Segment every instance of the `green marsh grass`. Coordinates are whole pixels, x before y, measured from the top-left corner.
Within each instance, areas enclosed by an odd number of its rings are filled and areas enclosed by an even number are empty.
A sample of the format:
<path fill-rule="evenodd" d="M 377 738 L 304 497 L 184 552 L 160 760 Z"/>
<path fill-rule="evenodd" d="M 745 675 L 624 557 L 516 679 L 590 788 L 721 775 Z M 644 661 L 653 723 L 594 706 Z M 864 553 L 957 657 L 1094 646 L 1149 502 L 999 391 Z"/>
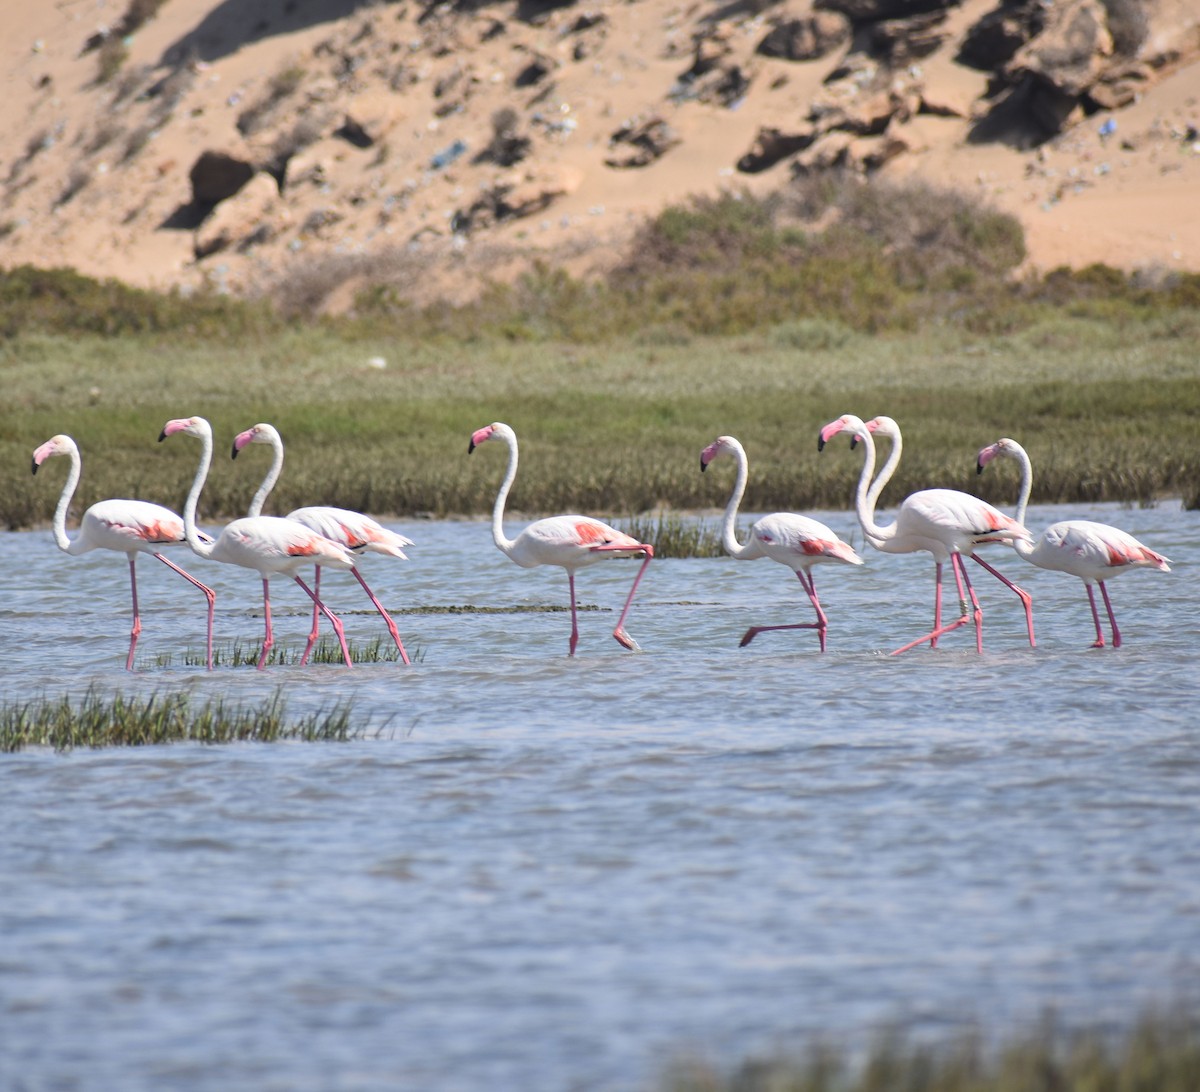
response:
<path fill-rule="evenodd" d="M 659 1085 L 664 1092 L 1194 1092 L 1200 1085 L 1200 1021 L 1193 1014 L 1152 1012 L 1139 1019 L 1133 1028 L 1120 1035 L 1088 1031 L 1066 1032 L 1048 1015 L 1037 1028 L 994 1045 L 986 1043 L 981 1032 L 968 1032 L 936 1046 L 919 1044 L 894 1031 L 881 1034 L 862 1060 L 852 1061 L 845 1050 L 819 1043 L 802 1055 L 749 1059 L 727 1070 L 698 1059 L 686 1059 L 669 1066 Z"/>
<path fill-rule="evenodd" d="M 60 752 L 79 747 L 138 746 L 188 741 L 217 744 L 240 741 L 271 742 L 282 740 L 318 741 L 344 741 L 362 737 L 363 733 L 354 723 L 351 706 L 342 702 L 325 711 L 291 717 L 279 692 L 255 708 L 246 708 L 218 699 L 201 701 L 184 692 L 145 696 L 105 695 L 91 689 L 81 698 L 44 698 L 0 706 L 0 751 L 13 752 L 28 747 L 50 747 Z"/>
<path fill-rule="evenodd" d="M 246 642 L 236 640 L 225 644 L 213 643 L 213 667 L 256 667 L 261 653 L 261 642 Z M 391 640 L 378 637 L 365 641 L 346 640 L 352 664 L 366 664 L 399 662 L 399 652 Z M 204 668 L 207 661 L 205 649 L 189 648 L 180 654 L 160 653 L 146 663 L 138 664 L 143 669 L 149 667 L 161 669 L 178 666 Z M 320 636 L 314 646 L 308 662 L 312 664 L 344 665 L 341 649 L 335 638 Z M 265 667 L 298 666 L 304 651 L 303 646 L 278 643 L 269 651 Z M 424 656 L 423 650 L 410 648 L 405 645 L 411 660 L 418 663 Z"/>

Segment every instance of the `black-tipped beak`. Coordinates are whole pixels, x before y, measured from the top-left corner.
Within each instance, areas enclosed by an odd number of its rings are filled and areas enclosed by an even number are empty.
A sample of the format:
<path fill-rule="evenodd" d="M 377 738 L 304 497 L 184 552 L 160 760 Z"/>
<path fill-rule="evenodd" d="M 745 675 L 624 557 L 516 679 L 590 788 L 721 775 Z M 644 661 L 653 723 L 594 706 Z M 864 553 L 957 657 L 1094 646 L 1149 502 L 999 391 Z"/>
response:
<path fill-rule="evenodd" d="M 472 437 L 472 439 L 469 441 L 467 454 L 469 455 L 474 451 L 476 446 Z"/>
<path fill-rule="evenodd" d="M 231 451 L 231 459 L 236 459 L 239 451 L 236 441 L 234 441 Z"/>
<path fill-rule="evenodd" d="M 818 437 L 818 453 L 822 452 L 826 442 L 820 434 Z"/>
<path fill-rule="evenodd" d="M 163 442 L 167 437 L 167 435 L 164 428 L 160 433 L 158 440 L 159 442 Z"/>
<path fill-rule="evenodd" d="M 850 441 L 850 448 L 852 451 L 855 450 L 859 442 L 860 437 L 856 434 L 852 434 Z"/>
<path fill-rule="evenodd" d="M 706 461 L 701 456 L 700 463 L 700 468 L 701 472 L 706 471 L 707 465 Z"/>
<path fill-rule="evenodd" d="M 31 460 L 32 466 L 31 474 L 37 475 L 38 468 L 38 464 L 36 460 Z"/>
<path fill-rule="evenodd" d="M 986 465 L 981 461 L 977 461 L 977 474 L 982 474 Z"/>

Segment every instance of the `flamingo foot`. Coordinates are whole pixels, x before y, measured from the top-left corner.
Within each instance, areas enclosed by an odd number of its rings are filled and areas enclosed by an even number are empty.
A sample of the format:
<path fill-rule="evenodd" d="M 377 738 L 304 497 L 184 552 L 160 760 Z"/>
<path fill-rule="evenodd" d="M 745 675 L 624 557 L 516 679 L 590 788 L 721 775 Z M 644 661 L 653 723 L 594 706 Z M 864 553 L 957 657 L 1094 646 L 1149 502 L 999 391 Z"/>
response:
<path fill-rule="evenodd" d="M 1088 646 L 1090 648 L 1103 648 L 1107 646 L 1103 638 L 1099 638 Z"/>
<path fill-rule="evenodd" d="M 743 636 L 738 647 L 744 647 L 751 643 L 756 636 L 764 632 L 795 629 L 817 629 L 821 652 L 826 651 L 826 637 L 827 627 L 820 623 L 806 623 L 802 624 L 792 624 L 768 626 L 760 626 L 750 627 Z"/>
<path fill-rule="evenodd" d="M 623 628 L 619 628 L 613 632 L 614 638 L 624 647 L 632 651 L 641 651 L 640 646 Z"/>

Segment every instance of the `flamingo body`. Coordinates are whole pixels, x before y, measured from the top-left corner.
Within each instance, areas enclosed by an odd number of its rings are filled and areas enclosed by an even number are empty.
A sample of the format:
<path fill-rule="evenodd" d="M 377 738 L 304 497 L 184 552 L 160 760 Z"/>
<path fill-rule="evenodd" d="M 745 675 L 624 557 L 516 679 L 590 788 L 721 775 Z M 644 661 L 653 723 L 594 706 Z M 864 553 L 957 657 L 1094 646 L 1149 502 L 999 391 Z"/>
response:
<path fill-rule="evenodd" d="M 341 546 L 356 556 L 370 552 L 407 560 L 403 547 L 415 545 L 410 539 L 386 528 L 370 517 L 354 511 L 332 506 L 309 506 L 292 511 L 286 518 Z M 277 429 L 268 423 L 259 423 L 238 435 L 234 441 L 231 454 L 234 459 L 248 443 L 270 444 L 274 453 L 272 463 L 250 506 L 249 516 L 257 516 L 281 473 L 284 457 L 283 441 Z M 360 573 L 356 562 L 351 571 L 387 626 L 404 665 L 410 663 L 394 620 L 379 601 Z M 312 625 L 301 663 L 306 663 L 318 637 L 320 612 L 314 600 Z M 319 593 L 321 571 L 319 561 L 314 574 L 314 591 Z"/>
<path fill-rule="evenodd" d="M 835 562 L 861 566 L 862 558 L 827 526 L 819 521 L 797 513 L 781 512 L 763 516 L 752 525 L 746 543 L 738 543 L 735 530 L 736 518 L 748 476 L 748 460 L 742 444 L 732 436 L 721 436 L 701 452 L 700 463 L 703 472 L 715 458 L 723 454 L 731 455 L 737 463 L 737 478 L 725 511 L 722 528 L 722 543 L 728 554 L 743 561 L 765 557 L 785 566 L 796 574 L 812 603 L 818 619 L 816 623 L 749 627 L 739 645 L 746 646 L 761 632 L 781 629 L 812 628 L 817 629 L 821 651 L 826 649 L 827 620 L 817 596 L 811 570 L 819 562 Z"/>
<path fill-rule="evenodd" d="M 215 593 L 161 553 L 163 547 L 182 544 L 185 540 L 183 519 L 162 505 L 134 499 L 109 499 L 92 504 L 83 514 L 76 537 L 69 540 L 65 528 L 66 513 L 81 475 L 81 458 L 75 440 L 60 433 L 38 447 L 33 453 L 32 470 L 34 474 L 47 459 L 56 456 L 68 456 L 72 466 L 55 512 L 53 529 L 57 545 L 66 553 L 77 556 L 96 549 L 103 549 L 126 554 L 129 563 L 133 612 L 133 622 L 125 669 L 131 670 L 141 626 L 136 583 L 136 559 L 139 553 L 147 553 L 161 561 L 203 592 L 208 602 L 207 667 L 212 668 L 212 641 Z"/>
<path fill-rule="evenodd" d="M 337 635 L 346 665 L 351 667 L 351 660 L 340 621 L 298 575 L 300 566 L 313 563 L 346 569 L 354 569 L 354 557 L 347 549 L 296 522 L 277 517 L 251 516 L 235 520 L 224 528 L 215 541 L 205 541 L 198 531 L 195 521 L 198 500 L 211 464 L 213 443 L 211 426 L 205 418 L 195 417 L 169 420 L 160 433 L 160 442 L 177 433 L 185 433 L 201 439 L 202 450 L 199 466 L 186 502 L 183 517 L 185 537 L 193 551 L 206 558 L 251 569 L 258 573 L 262 582 L 265 623 L 265 637 L 257 667 L 261 670 L 274 643 L 269 594 L 269 581 L 272 576 L 285 575 L 298 584 L 331 622 Z"/>
<path fill-rule="evenodd" d="M 496 422 L 473 432 L 468 448 L 468 455 L 484 442 L 498 440 L 506 444 L 509 450 L 508 466 L 493 507 L 492 532 L 495 545 L 521 567 L 530 568 L 542 565 L 556 565 L 567 570 L 571 605 L 572 628 L 569 643 L 569 655 L 574 656 L 578 640 L 577 605 L 575 587 L 575 573 L 577 569 L 611 557 L 643 557 L 643 563 L 634 579 L 613 634 L 618 643 L 633 651 L 639 647 L 625 630 L 624 625 L 638 586 L 654 554 L 652 544 L 643 543 L 597 519 L 581 515 L 562 515 L 540 519 L 529 525 L 513 540 L 504 534 L 503 519 L 507 496 L 515 479 L 518 462 L 518 447 L 515 432 L 507 424 Z"/>
<path fill-rule="evenodd" d="M 1137 568 L 1150 568 L 1165 572 L 1170 572 L 1169 559 L 1146 546 L 1126 532 L 1113 526 L 1086 520 L 1058 521 L 1046 529 L 1036 543 L 1022 542 L 1015 543 L 1017 551 L 1024 559 L 1041 568 L 1071 574 L 1083 581 L 1086 586 L 1097 637 L 1091 647 L 1104 647 L 1105 642 L 1092 585 L 1099 585 L 1110 623 L 1113 648 L 1119 648 L 1122 640 L 1105 582 L 1114 577 Z M 1012 458 L 1020 464 L 1022 472 L 1016 519 L 1023 520 L 1032 488 L 1032 468 L 1028 454 L 1018 442 L 1006 437 L 979 451 L 976 467 L 980 473 L 995 458 Z"/>

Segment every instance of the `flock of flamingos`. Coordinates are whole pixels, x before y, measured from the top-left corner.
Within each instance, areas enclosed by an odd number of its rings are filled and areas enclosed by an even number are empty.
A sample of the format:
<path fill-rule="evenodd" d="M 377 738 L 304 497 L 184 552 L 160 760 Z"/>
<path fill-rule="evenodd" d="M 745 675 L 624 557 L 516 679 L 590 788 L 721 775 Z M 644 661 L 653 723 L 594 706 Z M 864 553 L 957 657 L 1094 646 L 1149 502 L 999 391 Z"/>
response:
<path fill-rule="evenodd" d="M 201 440 L 201 460 L 181 517 L 156 503 L 123 499 L 103 500 L 86 509 L 74 540 L 66 532 L 66 515 L 81 474 L 80 450 L 69 436 L 58 434 L 33 451 L 33 473 L 52 456 L 68 456 L 71 467 L 54 515 L 53 531 L 58 547 L 75 556 L 101 547 L 128 555 L 134 621 L 125 668 L 132 670 L 141 625 L 136 582 L 137 554 L 150 553 L 203 592 L 207 600 L 207 667 L 212 669 L 215 592 L 162 554 L 163 547 L 185 542 L 198 556 L 255 570 L 262 579 L 265 631 L 258 667 L 261 671 L 274 644 L 268 578 L 280 574 L 292 577 L 314 603 L 312 626 L 301 662 L 306 663 L 316 642 L 321 614 L 332 624 L 347 666 L 352 663 L 341 622 L 320 599 L 321 568 L 350 569 L 384 620 L 404 663 L 410 662 L 395 624 L 357 568 L 360 556 L 369 551 L 403 559 L 410 540 L 360 513 L 333 507 L 304 507 L 282 518 L 259 513 L 283 469 L 283 440 L 274 426 L 259 423 L 234 438 L 232 456 L 254 442 L 273 447 L 274 460 L 245 517 L 232 521 L 215 539 L 196 528 L 196 509 L 214 454 L 212 428 L 202 416 L 168 420 L 159 441 L 182 432 Z M 977 651 L 982 651 L 982 612 L 964 560 L 969 557 L 1015 593 L 1024 606 L 1030 646 L 1035 644 L 1031 596 L 975 553 L 981 545 L 1003 543 L 1037 566 L 1078 576 L 1086 586 L 1096 632 L 1093 648 L 1106 645 L 1093 587 L 1100 587 L 1115 648 L 1122 644 L 1105 581 L 1135 567 L 1169 571 L 1169 560 L 1118 528 L 1085 520 L 1058 521 L 1036 539 L 1023 525 L 1032 476 L 1029 456 L 1016 441 L 1004 438 L 978 452 L 979 472 L 998 457 L 1017 460 L 1023 473 L 1015 518 L 962 491 L 930 488 L 907 496 L 890 525 L 876 523 L 875 503 L 897 467 L 902 451 L 901 431 L 889 416 L 866 421 L 846 414 L 820 429 L 819 448 L 842 432 L 864 448 L 864 462 L 855 493 L 857 515 L 868 544 L 884 553 L 929 552 L 936 564 L 934 628 L 893 651 L 895 655 L 927 642 L 934 648 L 942 636 L 973 621 Z M 575 570 L 610 557 L 642 558 L 612 636 L 626 648 L 639 648 L 624 627 L 636 590 L 653 556 L 654 548 L 590 516 L 564 515 L 536 520 L 512 540 L 503 533 L 504 509 L 519 464 L 517 438 L 510 426 L 497 422 L 473 432 L 467 452 L 489 441 L 503 442 L 509 450 L 507 468 L 492 511 L 494 544 L 519 566 L 558 565 L 567 571 L 571 603 L 570 656 L 578 643 Z M 855 550 L 821 522 L 796 513 L 773 513 L 754 522 L 744 543 L 737 540 L 735 525 L 749 470 L 745 450 L 735 438 L 722 435 L 700 453 L 701 471 L 723 454 L 737 461 L 737 478 L 722 520 L 722 543 L 729 555 L 745 560 L 767 557 L 794 571 L 815 610 L 815 622 L 750 627 L 741 640 L 743 647 L 765 630 L 816 629 L 821 651 L 826 649 L 827 620 L 816 591 L 812 570 L 819 563 L 863 564 Z M 947 560 L 955 577 L 960 613 L 946 622 L 942 616 L 942 575 Z M 891 440 L 890 456 L 876 477 L 876 434 Z M 308 563 L 316 566 L 312 588 L 298 574 Z"/>

